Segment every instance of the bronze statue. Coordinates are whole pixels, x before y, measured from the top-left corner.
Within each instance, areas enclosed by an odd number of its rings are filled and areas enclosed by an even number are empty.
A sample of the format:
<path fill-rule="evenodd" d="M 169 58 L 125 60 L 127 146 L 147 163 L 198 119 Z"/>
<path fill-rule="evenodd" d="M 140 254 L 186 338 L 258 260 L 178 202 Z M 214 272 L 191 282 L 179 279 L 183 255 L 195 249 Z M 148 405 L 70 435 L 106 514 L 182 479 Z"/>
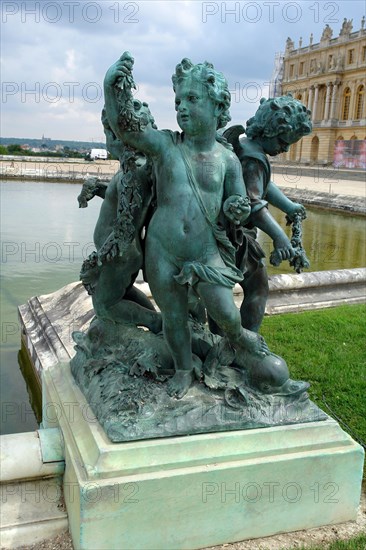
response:
<path fill-rule="evenodd" d="M 182 131 L 158 130 L 147 105 L 133 99 L 133 57 L 126 51 L 107 72 L 104 80 L 105 108 L 103 119 L 109 148 L 114 147 L 121 161 L 121 169 L 105 189 L 100 184 L 86 185 L 79 198 L 82 207 L 95 193 L 104 198 L 94 236 L 96 251 L 84 262 L 81 277 L 92 296 L 96 315 L 87 333 L 74 333 L 77 352 L 71 363 L 72 372 L 109 436 L 115 441 L 254 426 L 245 415 L 253 407 L 260 412 L 256 425 L 272 425 L 277 422 L 268 408 L 287 400 L 297 403 L 307 419 L 313 419 L 315 413 L 306 393 L 308 383 L 291 381 L 286 361 L 271 352 L 258 331 L 267 295 L 267 277 L 262 262 L 263 254 L 255 239 L 255 227 L 260 227 L 274 239 L 273 263 L 288 259 L 299 269 L 306 259 L 300 244 L 295 247 L 268 213 L 267 201 L 283 209 L 291 219 L 305 216 L 303 207 L 288 200 L 270 181 L 270 170 L 267 155 L 276 155 L 310 131 L 308 113 L 301 103 L 280 98 L 263 103 L 247 127 L 248 139 L 238 141 L 243 129 L 235 127 L 223 135 L 219 130 L 229 122 L 230 95 L 226 79 L 207 62 L 196 65 L 186 58 L 178 64 L 172 78 L 178 123 Z M 144 273 L 161 316 L 133 284 L 140 268 Z M 234 302 L 232 290 L 236 282 L 243 285 L 245 297 L 240 313 Z M 222 417 L 234 409 L 242 411 L 236 419 L 227 420 Z M 210 331 L 205 321 L 205 311 L 217 331 Z M 182 425 L 169 428 L 169 423 L 178 416 Z M 294 421 L 286 417 L 282 423 Z M 159 333 L 162 319 L 163 333 Z"/>
<path fill-rule="evenodd" d="M 266 100 L 263 98 L 255 115 L 247 121 L 246 130 L 241 126 L 235 126 L 228 129 L 224 134 L 233 147 L 241 163 L 244 178 L 251 205 L 251 215 L 246 221 L 240 236 L 242 243 L 237 252 L 236 258 L 238 266 L 244 274 L 244 278 L 240 283 L 244 292 L 244 298 L 241 308 L 242 326 L 252 331 L 258 331 L 262 321 L 268 296 L 268 277 L 263 259 L 265 255 L 256 240 L 258 227 L 273 240 L 274 250 L 271 255 L 271 264 L 276 265 L 287 259 L 299 273 L 303 267 L 309 267 L 309 263 L 299 242 L 295 248 L 283 230 L 270 213 L 268 209 L 268 203 L 285 212 L 289 222 L 298 222 L 306 217 L 305 208 L 301 204 L 290 201 L 271 180 L 271 168 L 267 156 L 275 156 L 289 150 L 289 146 L 311 132 L 312 127 L 310 113 L 302 103 L 288 95 Z M 239 140 L 239 136 L 245 132 L 247 137 Z"/>
<path fill-rule="evenodd" d="M 139 270 L 143 268 L 143 247 L 141 232 L 147 223 L 151 207 L 153 179 L 151 169 L 151 163 L 143 156 L 125 146 L 115 136 L 109 125 L 105 111 L 102 112 L 102 120 L 107 140 L 108 150 L 120 160 L 121 170 L 117 172 L 108 185 L 103 187 L 99 182 L 87 181 L 78 198 L 80 207 L 87 207 L 87 201 L 97 194 L 104 199 L 101 208 L 99 217 L 94 232 L 94 242 L 97 249 L 84 261 L 81 272 L 81 279 L 92 299 L 95 312 L 98 318 L 107 319 L 119 323 L 128 323 L 145 326 L 155 333 L 162 331 L 161 317 L 145 294 L 135 287 L 134 283 Z M 148 117 L 150 125 L 155 124 L 147 105 L 135 100 L 132 108 Z"/>
<path fill-rule="evenodd" d="M 229 118 L 230 96 L 226 79 L 208 63 L 194 65 L 186 58 L 177 66 L 173 81 L 178 124 L 183 130 L 182 134 L 157 130 L 147 124 L 132 110 L 133 98 L 131 91 L 133 58 L 126 52 L 107 73 L 104 84 L 106 108 L 112 129 L 122 141 L 152 158 L 156 177 L 157 208 L 150 222 L 146 242 L 146 274 L 154 299 L 162 311 L 164 334 L 175 362 L 176 373 L 168 385 L 168 392 L 181 398 L 193 382 L 193 368 L 188 320 L 188 286 L 192 286 L 209 313 L 235 348 L 266 354 L 269 350 L 262 339 L 241 327 L 239 314 L 233 300 L 232 287 L 243 277 L 235 265 L 235 250 L 227 235 L 224 227 L 218 223 L 239 225 L 249 216 L 249 209 L 243 181 L 237 166 L 238 161 L 232 151 L 224 146 L 217 137 L 217 130 L 225 125 Z"/>

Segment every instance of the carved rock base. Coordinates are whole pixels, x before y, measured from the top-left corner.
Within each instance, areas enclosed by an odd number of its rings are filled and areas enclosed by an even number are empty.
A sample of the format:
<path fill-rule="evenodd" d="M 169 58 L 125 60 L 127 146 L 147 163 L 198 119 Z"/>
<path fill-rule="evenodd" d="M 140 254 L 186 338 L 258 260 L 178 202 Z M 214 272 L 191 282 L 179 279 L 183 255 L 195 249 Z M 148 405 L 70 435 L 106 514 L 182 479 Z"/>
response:
<path fill-rule="evenodd" d="M 307 391 L 309 384 L 287 380 L 286 386 L 272 386 L 269 393 L 264 393 L 250 384 L 248 371 L 237 364 L 234 350 L 225 347 L 224 340 L 210 333 L 206 325 L 191 320 L 192 345 L 195 380 L 182 399 L 177 399 L 168 394 L 168 384 L 175 372 L 173 360 L 163 337 L 137 327 L 117 325 L 107 321 L 94 320 L 86 334 L 79 331 L 73 333 L 77 352 L 70 362 L 72 374 L 96 417 L 111 441 L 116 442 L 231 430 L 256 428 L 325 420 L 327 416 L 310 400 Z M 275 367 L 268 373 L 276 378 L 284 361 L 273 354 L 267 357 Z M 263 359 L 247 353 L 246 363 L 258 361 L 258 371 L 263 371 Z"/>

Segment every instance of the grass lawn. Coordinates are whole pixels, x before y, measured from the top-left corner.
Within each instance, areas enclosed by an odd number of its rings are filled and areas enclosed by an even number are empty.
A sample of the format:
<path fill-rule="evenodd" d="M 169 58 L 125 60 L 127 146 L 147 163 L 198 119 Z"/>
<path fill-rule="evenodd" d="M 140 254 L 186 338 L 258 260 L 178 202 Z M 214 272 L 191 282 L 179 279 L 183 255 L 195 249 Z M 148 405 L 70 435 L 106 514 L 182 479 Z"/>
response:
<path fill-rule="evenodd" d="M 340 422 L 341 427 L 365 447 L 366 443 L 366 305 L 351 305 L 292 314 L 276 315 L 265 317 L 261 331 L 271 350 L 285 358 L 290 370 L 291 378 L 305 380 L 311 383 L 309 394 L 312 400 L 328 414 Z"/>
<path fill-rule="evenodd" d="M 309 392 L 311 399 L 323 410 L 338 421 L 343 429 L 366 448 L 366 305 L 354 305 L 299 313 L 269 316 L 264 319 L 261 331 L 271 349 L 286 359 L 293 379 L 301 379 L 309 381 L 311 385 Z M 366 535 L 363 534 L 349 540 L 307 547 L 308 550 L 366 550 Z"/>
<path fill-rule="evenodd" d="M 366 535 L 362 534 L 350 540 L 342 541 L 342 540 L 320 546 L 302 547 L 296 547 L 296 550 L 357 550 L 365 550 L 366 546 Z"/>

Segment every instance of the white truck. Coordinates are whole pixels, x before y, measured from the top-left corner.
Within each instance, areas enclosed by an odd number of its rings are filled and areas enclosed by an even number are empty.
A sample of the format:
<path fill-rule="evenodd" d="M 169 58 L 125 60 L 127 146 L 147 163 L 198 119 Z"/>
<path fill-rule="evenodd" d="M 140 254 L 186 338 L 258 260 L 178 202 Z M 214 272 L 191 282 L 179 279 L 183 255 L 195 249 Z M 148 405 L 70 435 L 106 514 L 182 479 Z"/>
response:
<path fill-rule="evenodd" d="M 108 158 L 108 154 L 107 150 L 103 149 L 91 149 L 89 153 L 86 156 L 86 160 L 107 160 Z"/>

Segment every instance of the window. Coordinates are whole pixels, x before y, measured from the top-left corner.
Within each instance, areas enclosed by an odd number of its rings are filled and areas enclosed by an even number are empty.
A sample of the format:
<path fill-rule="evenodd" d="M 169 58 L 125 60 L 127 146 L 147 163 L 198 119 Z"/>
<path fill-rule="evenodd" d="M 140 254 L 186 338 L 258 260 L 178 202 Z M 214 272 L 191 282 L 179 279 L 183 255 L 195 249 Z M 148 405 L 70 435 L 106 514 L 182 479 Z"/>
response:
<path fill-rule="evenodd" d="M 348 49 L 348 64 L 352 64 L 354 61 L 354 49 L 350 49 L 349 51 Z"/>
<path fill-rule="evenodd" d="M 300 62 L 299 69 L 299 75 L 303 75 L 304 71 L 304 62 Z"/>
<path fill-rule="evenodd" d="M 342 119 L 343 120 L 348 120 L 349 114 L 350 101 L 351 97 L 351 92 L 350 88 L 347 87 L 344 92 L 343 97 Z"/>
<path fill-rule="evenodd" d="M 293 77 L 294 73 L 294 64 L 291 64 L 290 67 L 290 72 L 289 74 L 290 78 Z"/>
<path fill-rule="evenodd" d="M 310 157 L 313 162 L 318 160 L 319 144 L 319 138 L 316 136 L 314 136 L 311 142 L 311 148 Z"/>
<path fill-rule="evenodd" d="M 321 120 L 323 120 L 325 116 L 326 104 L 326 91 L 324 88 L 322 91 L 321 108 Z"/>
<path fill-rule="evenodd" d="M 366 46 L 363 46 L 362 51 L 362 61 L 365 62 L 366 62 Z"/>
<path fill-rule="evenodd" d="M 333 55 L 329 55 L 328 58 L 328 69 L 331 69 L 333 65 Z"/>
<path fill-rule="evenodd" d="M 355 119 L 358 120 L 362 118 L 363 118 L 363 109 L 365 93 L 365 89 L 363 85 L 362 85 L 358 87 L 356 96 L 355 115 Z"/>

